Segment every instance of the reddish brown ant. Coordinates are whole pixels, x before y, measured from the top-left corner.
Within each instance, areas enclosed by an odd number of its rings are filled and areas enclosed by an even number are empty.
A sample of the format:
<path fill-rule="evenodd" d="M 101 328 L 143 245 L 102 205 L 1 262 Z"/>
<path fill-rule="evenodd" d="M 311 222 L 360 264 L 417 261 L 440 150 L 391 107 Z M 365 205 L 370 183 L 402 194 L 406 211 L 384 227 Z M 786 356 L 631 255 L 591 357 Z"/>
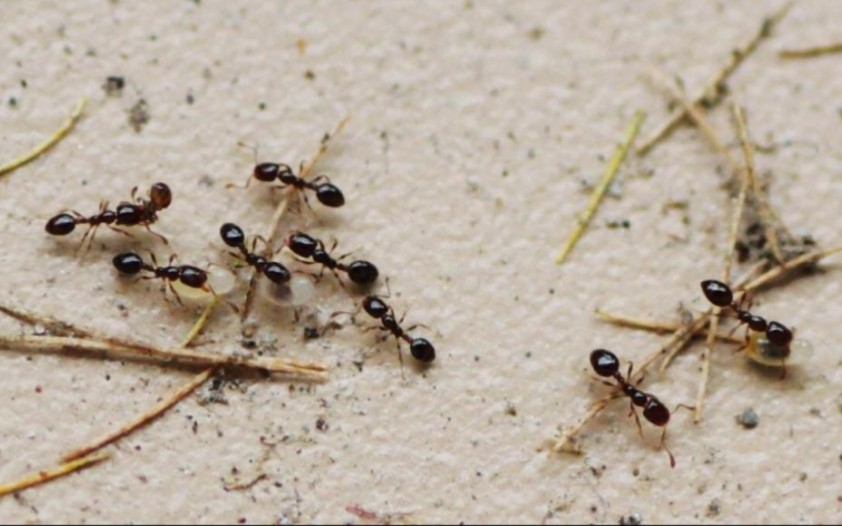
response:
<path fill-rule="evenodd" d="M 320 240 L 312 237 L 305 233 L 299 232 L 290 236 L 286 244 L 294 254 L 302 258 L 312 259 L 313 263 L 321 264 L 325 268 L 330 269 L 342 284 L 337 271 L 343 271 L 354 284 L 365 286 L 370 285 L 376 281 L 379 275 L 379 271 L 373 263 L 363 260 L 356 260 L 347 265 L 340 262 L 346 255 L 334 259 L 326 249 L 324 243 Z M 337 242 L 334 242 L 331 251 L 335 248 Z"/>
<path fill-rule="evenodd" d="M 152 276 L 145 276 L 144 279 L 161 279 L 165 280 L 169 288 L 176 298 L 180 305 L 184 305 L 180 296 L 173 286 L 173 282 L 178 281 L 186 286 L 202 290 L 216 295 L 208 282 L 208 276 L 205 271 L 194 266 L 188 265 L 172 265 L 175 255 L 171 256 L 169 266 L 158 266 L 155 255 L 151 254 L 153 264 L 146 263 L 137 253 L 127 252 L 119 254 L 113 258 L 113 265 L 121 274 L 134 275 L 142 271 L 151 272 Z"/>
<path fill-rule="evenodd" d="M 639 390 L 636 386 L 630 383 L 634 364 L 630 364 L 625 378 L 619 371 L 620 363 L 616 355 L 610 351 L 603 349 L 595 349 L 590 356 L 590 362 L 594 371 L 601 377 L 608 378 L 613 378 L 624 395 L 630 398 L 630 416 L 633 415 L 641 437 L 643 436 L 642 427 L 635 408 L 641 406 L 644 417 L 655 426 L 663 427 L 660 444 L 668 454 L 671 468 L 675 467 L 675 460 L 673 455 L 666 445 L 666 428 L 671 416 L 671 412 L 662 402 L 652 395 Z M 694 409 L 680 403 L 673 412 L 681 407 L 688 409 Z"/>
<path fill-rule="evenodd" d="M 304 190 L 310 190 L 314 192 L 317 198 L 323 205 L 334 208 L 343 206 L 345 202 L 344 196 L 340 189 L 332 183 L 327 176 L 321 175 L 311 180 L 307 180 L 295 174 L 289 165 L 282 163 L 256 163 L 257 149 L 241 143 L 239 145 L 251 148 L 255 154 L 255 166 L 252 173 L 245 186 L 249 186 L 252 178 L 262 182 L 272 182 L 277 180 L 285 186 L 281 188 L 292 187 L 300 191 L 307 205 L 309 206 L 309 200 Z M 229 184 L 229 187 L 237 185 Z M 302 164 L 300 171 L 304 168 Z"/>
<path fill-rule="evenodd" d="M 714 305 L 721 308 L 730 310 L 734 313 L 741 324 L 746 324 L 749 330 L 765 333 L 769 342 L 777 347 L 787 349 L 792 341 L 794 336 L 793 332 L 781 323 L 774 321 L 767 322 L 764 318 L 753 314 L 747 309 L 741 307 L 748 294 L 743 295 L 739 303 L 734 301 L 734 293 L 728 285 L 718 280 L 706 280 L 701 282 L 701 287 L 706 298 Z M 746 337 L 747 344 L 749 339 L 747 330 Z"/>
<path fill-rule="evenodd" d="M 291 273 L 285 266 L 280 263 L 268 260 L 264 257 L 254 253 L 254 244 L 250 252 L 245 245 L 245 235 L 242 229 L 238 225 L 231 223 L 224 223 L 220 229 L 220 234 L 226 245 L 239 250 L 240 254 L 234 253 L 230 253 L 235 257 L 244 261 L 249 265 L 254 267 L 257 271 L 265 275 L 268 279 L 277 284 L 287 283 L 291 277 Z M 256 244 L 257 239 L 255 238 L 254 242 Z"/>
<path fill-rule="evenodd" d="M 171 189 L 164 183 L 159 182 L 152 185 L 149 195 L 149 199 L 136 198 L 137 187 L 133 188 L 131 196 L 133 202 L 120 202 L 114 211 L 108 210 L 108 202 L 102 202 L 98 213 L 88 217 L 82 215 L 75 211 L 60 213 L 49 220 L 44 229 L 51 235 L 64 236 L 74 231 L 77 225 L 84 224 L 90 225 L 82 239 L 82 245 L 90 235 L 88 247 L 92 243 L 96 230 L 103 224 L 116 231 L 126 235 L 131 235 L 124 231 L 111 225 L 124 226 L 135 226 L 142 225 L 151 233 L 158 237 L 166 244 L 169 244 L 165 237 L 151 230 L 150 225 L 158 220 L 157 212 L 170 206 L 172 198 Z"/>

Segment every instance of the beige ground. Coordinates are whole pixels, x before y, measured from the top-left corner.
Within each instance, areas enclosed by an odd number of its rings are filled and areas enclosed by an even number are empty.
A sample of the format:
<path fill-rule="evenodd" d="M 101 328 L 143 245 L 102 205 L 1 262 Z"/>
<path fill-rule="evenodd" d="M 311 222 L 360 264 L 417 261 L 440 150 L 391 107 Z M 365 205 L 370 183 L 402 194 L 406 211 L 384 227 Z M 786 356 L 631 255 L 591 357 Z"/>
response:
<path fill-rule="evenodd" d="M 133 245 L 168 253 L 146 235 L 129 242 L 105 230 L 83 263 L 72 256 L 80 234 L 58 241 L 43 233 L 44 220 L 65 206 L 91 213 L 101 199 L 124 199 L 132 186 L 166 180 L 176 194 L 159 227 L 185 262 L 224 261 L 216 231 L 223 220 L 236 220 L 249 232 L 263 231 L 277 199 L 256 184 L 247 192 L 224 189 L 224 183 L 245 181 L 253 160 L 236 142 L 259 143 L 261 159 L 298 163 L 346 112 L 352 118 L 322 167 L 345 190 L 348 205 L 308 228 L 376 261 L 391 282 L 395 307 L 431 327 L 440 358 L 426 374 L 408 367 L 403 381 L 393 347 L 349 326 L 313 342 L 303 342 L 302 328 L 261 302 L 261 335 L 279 338 L 273 354 L 321 360 L 334 367 L 327 385 L 300 389 L 279 381 L 248 380 L 226 391 L 227 404 L 199 405 L 193 396 L 152 426 L 120 443 L 110 463 L 0 502 L 0 522 L 193 522 L 358 521 L 349 505 L 384 513 L 411 513 L 410 521 L 580 521 L 613 523 L 636 512 L 645 522 L 828 522 L 842 519 L 840 284 L 838 269 L 757 298 L 759 311 L 793 325 L 816 347 L 814 356 L 782 383 L 728 352 L 716 354 L 704 422 L 697 426 L 680 413 L 669 430 L 679 467 L 671 471 L 649 425 L 645 444 L 619 402 L 585 431 L 585 456 L 548 457 L 535 449 L 577 419 L 602 389 L 586 375 L 588 351 L 602 345 L 637 361 L 657 346 L 658 337 L 604 325 L 591 314 L 595 306 L 657 318 L 674 318 L 679 302 L 701 310 L 698 281 L 720 272 L 726 201 L 717 172 L 719 160 L 693 130 L 683 129 L 646 159 L 627 162 L 617 187 L 622 199 L 608 199 L 565 267 L 552 262 L 635 107 L 648 111 L 647 132 L 667 115 L 666 101 L 645 79 L 647 63 L 681 76 L 694 93 L 780 2 L 367 2 L 75 2 L 0 2 L 2 74 L 0 78 L 0 161 L 31 148 L 62 121 L 82 94 L 91 99 L 84 119 L 68 140 L 37 162 L 0 180 L 0 301 L 112 333 L 161 344 L 176 343 L 196 314 L 167 304 L 155 285 L 118 280 L 109 263 L 113 252 Z M 777 150 L 758 155 L 759 170 L 774 172 L 774 201 L 788 225 L 828 246 L 841 242 L 842 134 L 840 55 L 786 63 L 775 56 L 780 49 L 838 41 L 842 2 L 799 2 L 774 37 L 734 77 L 731 88 L 748 109 L 753 137 Z M 133 417 L 190 377 L 158 366 L 5 352 L 0 357 L 0 481 L 52 466 L 59 455 Z M 650 377 L 646 384 L 665 401 L 693 403 L 698 381 L 698 345 L 663 378 Z M 241 352 L 238 318 L 222 310 L 209 328 L 210 352 Z M 150 121 L 138 134 L 128 123 L 127 112 L 142 96 L 149 104 Z M 352 308 L 326 279 L 324 312 Z M 107 75 L 125 75 L 123 95 L 108 98 L 101 87 Z M 749 406 L 759 413 L 760 426 L 748 432 L 733 417 Z M 225 482 L 247 481 L 265 472 L 267 478 L 245 491 L 224 491 Z M 723 107 L 711 119 L 731 139 L 730 122 Z M 665 202 L 687 200 L 686 225 L 680 211 L 661 211 Z M 608 229 L 607 222 L 625 219 L 631 228 Z M 15 333 L 19 326 L 3 319 L 0 330 Z M 353 362 L 376 348 L 360 370 Z M 273 449 L 260 444 L 261 437 L 282 443 Z"/>

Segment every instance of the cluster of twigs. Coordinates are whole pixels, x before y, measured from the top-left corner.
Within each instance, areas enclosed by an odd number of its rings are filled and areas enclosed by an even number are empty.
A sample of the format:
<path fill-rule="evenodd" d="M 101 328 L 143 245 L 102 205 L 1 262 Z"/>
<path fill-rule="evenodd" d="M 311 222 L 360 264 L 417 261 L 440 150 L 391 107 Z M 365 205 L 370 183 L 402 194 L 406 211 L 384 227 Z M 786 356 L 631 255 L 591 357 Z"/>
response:
<path fill-rule="evenodd" d="M 748 56 L 756 50 L 759 44 L 770 36 L 773 28 L 786 14 L 790 7 L 788 3 L 784 8 L 763 21 L 759 30 L 746 45 L 733 53 L 729 61 L 700 95 L 690 102 L 681 91 L 656 70 L 654 76 L 680 105 L 680 111 L 659 127 L 637 150 L 638 155 L 645 155 L 682 123 L 689 120 L 716 152 L 720 154 L 737 182 L 732 217 L 724 251 L 722 281 L 729 284 L 742 224 L 751 216 L 751 222 L 760 225 L 768 249 L 762 256 L 735 285 L 735 289 L 748 293 L 780 283 L 780 278 L 796 276 L 799 270 L 812 267 L 820 260 L 842 250 L 842 246 L 826 250 L 807 250 L 808 243 L 799 243 L 780 222 L 768 202 L 764 188 L 754 168 L 754 153 L 742 109 L 734 101 L 731 107 L 744 162 L 739 163 L 705 117 L 705 113 L 718 105 L 728 93 L 726 80 Z M 700 422 L 710 373 L 710 358 L 716 342 L 740 343 L 744 340 L 718 333 L 719 308 L 714 307 L 681 323 L 654 321 L 596 310 L 603 320 L 623 326 L 659 332 L 671 332 L 669 339 L 637 365 L 633 382 L 640 380 L 650 367 L 661 359 L 660 372 L 665 371 L 675 356 L 685 350 L 693 337 L 704 336 L 706 342 L 702 355 L 701 378 L 696 397 L 694 421 Z M 610 401 L 623 395 L 616 390 L 593 403 L 578 422 L 564 431 L 552 448 L 553 452 L 578 451 L 574 441 L 584 427 L 604 409 Z M 629 149 L 633 135 L 623 148 Z"/>

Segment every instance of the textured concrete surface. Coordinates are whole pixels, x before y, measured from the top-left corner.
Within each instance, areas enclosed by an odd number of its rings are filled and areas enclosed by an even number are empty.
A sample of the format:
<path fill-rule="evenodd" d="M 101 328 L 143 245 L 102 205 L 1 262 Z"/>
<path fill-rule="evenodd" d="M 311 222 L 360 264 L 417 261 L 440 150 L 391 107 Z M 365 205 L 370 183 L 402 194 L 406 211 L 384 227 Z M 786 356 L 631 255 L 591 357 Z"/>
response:
<path fill-rule="evenodd" d="M 129 246 L 169 253 L 146 234 L 129 240 L 103 229 L 87 259 L 73 257 L 79 234 L 58 241 L 43 233 L 44 221 L 63 207 L 92 213 L 101 199 L 124 199 L 132 187 L 166 180 L 176 194 L 158 227 L 184 262 L 226 262 L 216 230 L 224 220 L 237 221 L 250 233 L 263 231 L 278 197 L 255 183 L 248 191 L 224 189 L 247 178 L 254 158 L 236 142 L 258 143 L 260 159 L 299 163 L 344 114 L 352 119 L 321 166 L 346 193 L 347 205 L 307 227 L 376 262 L 391 279 L 394 306 L 412 322 L 428 324 L 440 358 L 429 372 L 408 367 L 403 380 L 393 346 L 349 326 L 307 342 L 289 315 L 261 302 L 259 339 L 271 354 L 321 360 L 333 367 L 329 384 L 307 387 L 251 378 L 225 388 L 226 404 L 200 405 L 201 393 L 118 445 L 111 462 L 0 502 L 0 522 L 203 522 L 356 521 L 352 506 L 417 521 L 481 521 L 616 522 L 635 513 L 646 522 L 834 522 L 842 518 L 842 370 L 839 359 L 840 280 L 838 268 L 757 297 L 760 313 L 790 323 L 816 347 L 813 356 L 784 381 L 748 365 L 742 355 L 716 353 L 704 420 L 698 425 L 679 412 L 669 430 L 678 467 L 671 471 L 650 425 L 642 442 L 622 403 L 615 404 L 584 431 L 584 456 L 549 457 L 535 450 L 574 421 L 604 389 L 587 375 L 587 353 L 600 345 L 636 361 L 657 347 L 660 337 L 604 325 L 591 313 L 596 306 L 652 318 L 674 319 L 679 304 L 702 310 L 698 281 L 719 274 L 727 201 L 720 187 L 719 158 L 687 127 L 644 159 L 632 158 L 620 172 L 616 199 L 608 199 L 565 266 L 552 262 L 636 107 L 648 112 L 644 134 L 668 115 L 666 100 L 645 78 L 648 63 L 681 77 L 694 93 L 781 2 L 428 2 L 20 1 L 1 2 L 0 158 L 4 161 L 34 146 L 63 120 L 81 95 L 91 98 L 84 118 L 69 139 L 34 163 L 0 180 L 0 301 L 107 332 L 164 345 L 179 341 L 196 314 L 165 302 L 156 284 L 117 279 L 110 255 Z M 758 169 L 773 176 L 773 203 L 794 232 L 809 232 L 825 247 L 840 243 L 842 189 L 842 79 L 839 56 L 781 62 L 777 50 L 838 41 L 842 2 L 804 0 L 731 82 L 732 91 L 747 108 L 753 137 L 774 150 L 757 154 Z M 190 373 L 144 364 L 0 352 L 0 481 L 52 466 L 60 454 L 120 425 L 187 380 Z M 701 346 L 696 345 L 663 377 L 649 376 L 646 387 L 670 404 L 694 401 Z M 237 317 L 220 309 L 204 338 L 210 352 L 244 352 Z M 316 301 L 324 313 L 354 307 L 329 278 Z M 128 122 L 128 111 L 143 97 L 150 120 L 138 133 Z M 101 87 L 109 74 L 126 77 L 121 96 L 107 96 Z M 710 118 L 725 137 L 733 138 L 728 113 L 721 107 Z M 747 407 L 759 415 L 759 427 L 747 431 L 734 420 Z M 225 491 L 225 485 L 263 475 L 267 477 L 245 491 Z M 687 211 L 662 210 L 667 201 L 688 201 Z M 16 334 L 20 326 L 2 318 L 0 332 Z M 608 228 L 609 222 L 624 220 L 630 228 Z"/>

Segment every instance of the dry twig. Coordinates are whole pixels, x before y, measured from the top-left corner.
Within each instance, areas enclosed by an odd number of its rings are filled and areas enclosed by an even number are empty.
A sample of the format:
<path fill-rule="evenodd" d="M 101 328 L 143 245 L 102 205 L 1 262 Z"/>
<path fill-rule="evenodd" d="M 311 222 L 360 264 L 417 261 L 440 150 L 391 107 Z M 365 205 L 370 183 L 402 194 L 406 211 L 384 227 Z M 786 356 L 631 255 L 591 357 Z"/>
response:
<path fill-rule="evenodd" d="M 795 50 L 785 50 L 779 51 L 779 57 L 783 59 L 794 59 L 811 58 L 828 54 L 838 53 L 842 53 L 842 43 L 836 43 L 827 45 Z"/>
<path fill-rule="evenodd" d="M 619 145 L 614 155 L 608 165 L 599 183 L 592 193 L 586 209 L 577 222 L 576 226 L 556 259 L 556 264 L 562 264 L 567 256 L 584 232 L 597 209 L 603 197 L 613 180 L 639 131 L 645 116 L 642 111 L 637 111 L 626 133 L 623 143 Z"/>
<path fill-rule="evenodd" d="M 54 469 L 43 471 L 28 475 L 15 482 L 3 485 L 0 485 L 0 497 L 27 489 L 56 479 L 86 468 L 110 458 L 109 453 L 100 453 L 64 463 Z"/>
<path fill-rule="evenodd" d="M 718 104 L 725 89 L 726 81 L 747 58 L 755 52 L 761 42 L 770 36 L 775 26 L 785 17 L 792 5 L 791 1 L 774 14 L 764 19 L 758 30 L 744 47 L 735 50 L 731 53 L 729 62 L 718 72 L 705 88 L 703 92 L 692 100 L 692 107 L 701 106 L 712 107 Z M 679 112 L 673 115 L 654 132 L 637 149 L 638 155 L 644 156 L 656 145 L 671 134 L 688 116 L 687 108 L 682 108 Z"/>

